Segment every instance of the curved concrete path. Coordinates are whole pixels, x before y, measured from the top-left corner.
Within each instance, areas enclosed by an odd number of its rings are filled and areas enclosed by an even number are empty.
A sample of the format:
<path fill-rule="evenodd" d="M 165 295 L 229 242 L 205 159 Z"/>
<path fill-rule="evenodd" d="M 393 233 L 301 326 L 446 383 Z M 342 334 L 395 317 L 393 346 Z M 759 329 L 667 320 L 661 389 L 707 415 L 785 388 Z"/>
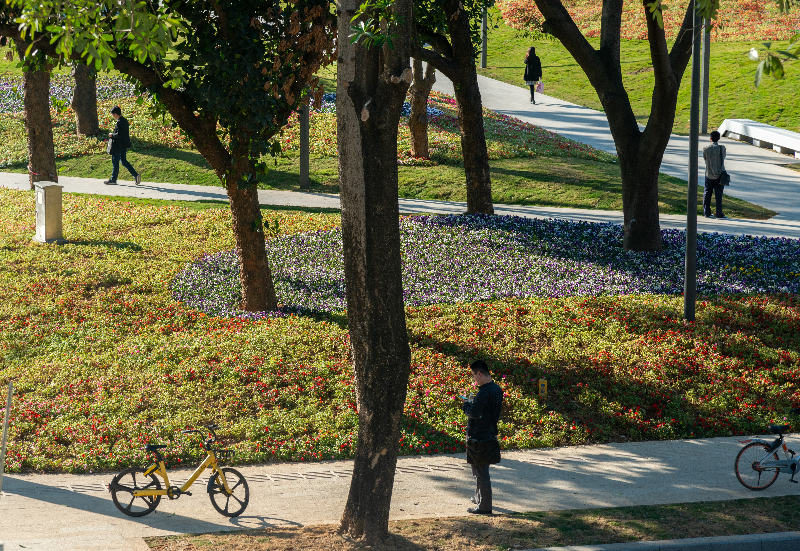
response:
<path fill-rule="evenodd" d="M 615 154 L 616 150 L 606 117 L 603 112 L 579 106 L 547 95 L 537 94 L 537 105 L 529 104 L 529 92 L 525 89 L 478 75 L 482 100 L 485 107 L 547 129 L 569 138 Z M 724 193 L 766 207 L 780 214 L 774 219 L 779 222 L 800 221 L 800 172 L 785 168 L 779 165 L 798 164 L 800 159 L 740 142 L 723 138 L 721 142 L 727 149 L 726 167 L 732 176 L 732 183 Z M 689 137 L 673 134 L 664 155 L 661 172 L 686 180 L 688 176 Z M 437 81 L 433 89 L 452 95 L 453 85 L 442 73 L 437 73 Z M 702 188 L 705 166 L 701 149 L 710 142 L 708 136 L 701 136 L 699 158 L 700 187 Z"/>
<path fill-rule="evenodd" d="M 65 192 L 169 200 L 198 201 L 228 201 L 225 190 L 220 187 L 142 182 L 141 186 L 121 180 L 115 185 L 103 185 L 102 180 L 63 176 L 58 179 Z M 800 239 L 800 220 L 792 220 L 778 217 L 768 220 L 733 219 L 725 220 L 711 220 L 700 217 L 698 221 L 698 231 L 709 233 L 715 232 L 739 235 L 746 235 Z M 495 204 L 495 214 L 512 215 L 531 218 L 551 218 L 606 223 L 623 224 L 622 211 L 612 211 Z M 258 195 L 262 205 L 340 209 L 340 202 L 338 194 L 267 190 L 259 190 Z M 466 203 L 402 198 L 398 200 L 401 213 L 434 213 L 457 214 L 466 212 Z M 22 190 L 29 190 L 27 175 L 23 174 L 0 172 L 0 187 Z M 685 229 L 686 221 L 685 216 L 673 215 L 660 215 L 661 229 Z"/>
<path fill-rule="evenodd" d="M 194 494 L 174 501 L 163 499 L 156 513 L 137 519 L 124 516 L 115 508 L 105 487 L 113 473 L 81 475 L 7 475 L 4 479 L 0 510 L 0 542 L 5 541 L 7 551 L 24 548 L 42 551 L 124 551 L 148 549 L 140 538 L 148 536 L 204 532 L 285 525 L 332 524 L 338 521 L 347 497 L 353 461 L 269 464 L 239 468 L 249 481 L 251 501 L 243 516 L 230 520 L 219 515 L 212 508 L 204 488 L 205 475 L 192 489 Z M 798 490 L 785 473 L 767 490 L 753 493 L 739 484 L 732 469 L 742 436 L 693 440 L 642 442 L 506 452 L 500 464 L 492 468 L 495 511 L 502 513 L 527 511 L 595 508 L 794 495 Z M 465 516 L 473 481 L 463 454 L 399 458 L 391 511 L 391 519 L 430 517 Z M 800 444 L 800 436 L 789 435 L 786 440 L 792 448 Z M 176 471 L 175 479 L 182 483 L 188 476 L 189 470 Z"/>

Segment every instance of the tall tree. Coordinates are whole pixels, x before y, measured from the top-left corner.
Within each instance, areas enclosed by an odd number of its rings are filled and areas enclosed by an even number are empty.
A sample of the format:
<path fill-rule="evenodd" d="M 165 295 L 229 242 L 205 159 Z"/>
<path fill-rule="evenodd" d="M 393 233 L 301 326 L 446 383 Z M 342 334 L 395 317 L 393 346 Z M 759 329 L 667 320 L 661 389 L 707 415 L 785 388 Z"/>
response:
<path fill-rule="evenodd" d="M 279 143 L 273 139 L 299 105 L 309 99 L 306 90 L 317 87 L 316 71 L 333 60 L 333 19 L 327 0 L 300 0 L 288 5 L 278 0 L 199 0 L 195 2 L 119 2 L 113 0 L 13 0 L 21 9 L 20 23 L 23 31 L 33 35 L 33 30 L 47 28 L 46 40 L 38 47 L 52 56 L 95 63 L 96 69 L 112 67 L 136 80 L 153 99 L 157 110 L 166 110 L 190 138 L 224 184 L 230 201 L 237 255 L 241 264 L 242 309 L 249 311 L 273 310 L 278 306 L 265 247 L 265 237 L 256 188 L 259 174 L 266 173 L 266 163 L 260 162 L 262 156 L 279 151 Z M 169 48 L 175 55 L 166 56 Z"/>
<path fill-rule="evenodd" d="M 606 113 L 620 162 L 624 220 L 624 246 L 626 250 L 657 251 L 662 249 L 658 204 L 658 176 L 664 152 L 669 140 L 675 115 L 679 86 L 691 54 L 694 6 L 690 3 L 675 42 L 669 50 L 661 20 L 661 3 L 640 0 L 647 22 L 650 54 L 654 72 L 654 85 L 650 117 L 644 131 L 640 130 L 623 82 L 620 61 L 620 33 L 622 18 L 623 0 L 604 0 L 601 18 L 600 48 L 594 48 L 581 33 L 560 0 L 534 0 L 544 18 L 543 27 L 561 42 L 585 72 L 596 91 Z"/>
<path fill-rule="evenodd" d="M 97 92 L 96 71 L 85 63 L 75 63 L 73 67 L 73 73 L 75 84 L 71 101 L 71 107 L 75 113 L 77 134 L 92 136 L 99 134 L 99 124 L 97 106 Z"/>
<path fill-rule="evenodd" d="M 388 522 L 402 418 L 410 370 L 410 349 L 408 343 L 402 289 L 398 200 L 397 137 L 401 110 L 412 76 L 410 61 L 412 50 L 412 0 L 396 0 L 384 9 L 367 2 L 359 10 L 357 0 L 341 0 L 338 5 L 337 127 L 348 323 L 354 372 L 358 414 L 358 437 L 352 481 L 340 528 L 364 539 L 371 544 L 383 540 L 388 533 Z M 383 20 L 380 40 L 365 39 L 352 44 L 349 38 L 351 19 L 357 15 L 357 25 L 371 26 Z"/>
<path fill-rule="evenodd" d="M 28 45 L 16 31 L 13 37 L 18 53 L 24 64 L 23 83 L 23 94 L 24 116 L 27 139 L 28 166 L 30 189 L 34 189 L 36 182 L 45 181 L 58 182 L 58 173 L 55 161 L 54 141 L 50 108 L 50 93 L 51 67 L 45 56 L 41 53 L 25 56 Z"/>
<path fill-rule="evenodd" d="M 419 38 L 415 56 L 431 64 L 453 82 L 457 106 L 467 190 L 467 212 L 490 214 L 494 213 L 491 190 L 491 179 L 483 121 L 482 101 L 477 79 L 476 60 L 479 50 L 480 39 L 479 24 L 484 3 L 478 0 L 417 0 L 414 6 L 416 28 Z M 429 44 L 431 48 L 426 48 L 423 44 Z"/>
<path fill-rule="evenodd" d="M 409 91 L 410 101 L 410 112 L 408 122 L 411 138 L 411 153 L 412 157 L 429 158 L 428 124 L 428 103 L 430 92 L 436 80 L 435 71 L 432 64 L 427 64 L 424 70 L 421 59 L 414 59 L 413 68 L 413 82 Z"/>

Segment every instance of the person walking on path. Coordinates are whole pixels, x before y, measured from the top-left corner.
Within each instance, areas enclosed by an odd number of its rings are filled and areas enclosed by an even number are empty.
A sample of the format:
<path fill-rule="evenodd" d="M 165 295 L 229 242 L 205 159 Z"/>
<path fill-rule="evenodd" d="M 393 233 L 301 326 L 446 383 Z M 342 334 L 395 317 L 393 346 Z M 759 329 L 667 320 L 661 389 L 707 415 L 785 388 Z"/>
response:
<path fill-rule="evenodd" d="M 530 103 L 535 105 L 535 93 L 536 87 L 542 76 L 542 68 L 540 59 L 536 56 L 534 47 L 530 47 L 524 59 L 525 65 L 524 80 L 530 88 Z"/>
<path fill-rule="evenodd" d="M 489 368 L 485 361 L 479 359 L 470 365 L 472 377 L 479 390 L 473 400 L 464 399 L 463 410 L 468 417 L 466 433 L 467 439 L 467 462 L 471 464 L 473 477 L 476 483 L 475 495 L 471 500 L 476 506 L 467 510 L 470 514 L 492 515 L 492 493 L 489 466 L 500 462 L 500 446 L 497 439 L 498 431 L 497 425 L 501 413 L 503 397 L 502 389 L 492 380 Z"/>
<path fill-rule="evenodd" d="M 136 186 L 141 184 L 141 174 L 136 171 L 126 158 L 127 151 L 131 146 L 131 142 L 129 132 L 129 123 L 127 119 L 123 117 L 119 106 L 114 106 L 110 112 L 116 121 L 115 129 L 107 135 L 111 141 L 109 154 L 111 154 L 113 167 L 111 178 L 103 182 L 106 184 L 116 184 L 119 171 L 120 162 L 131 174 L 134 177 Z"/>
<path fill-rule="evenodd" d="M 718 131 L 712 131 L 710 137 L 712 144 L 703 148 L 703 157 L 706 163 L 705 180 L 705 186 L 703 200 L 703 211 L 706 218 L 726 219 L 727 218 L 722 211 L 722 199 L 724 188 L 721 182 L 722 173 L 725 171 L 724 162 L 726 154 L 725 146 L 719 144 L 720 134 Z M 715 196 L 716 204 L 716 214 L 711 214 L 711 200 L 712 192 Z"/>

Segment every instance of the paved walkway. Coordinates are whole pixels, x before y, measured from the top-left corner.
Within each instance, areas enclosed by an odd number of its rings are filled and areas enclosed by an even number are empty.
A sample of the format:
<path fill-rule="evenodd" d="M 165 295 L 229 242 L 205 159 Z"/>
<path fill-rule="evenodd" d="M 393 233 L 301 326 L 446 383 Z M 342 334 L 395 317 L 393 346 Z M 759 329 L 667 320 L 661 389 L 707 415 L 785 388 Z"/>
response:
<path fill-rule="evenodd" d="M 229 530 L 244 528 L 336 523 L 341 515 L 349 487 L 352 461 L 304 464 L 282 464 L 242 467 L 251 491 L 250 505 L 242 517 L 229 520 L 215 513 L 204 491 L 204 476 L 193 488 L 193 494 L 174 501 L 162 500 L 157 512 L 140 519 L 126 517 L 116 510 L 105 487 L 113 474 L 67 475 L 10 475 L 4 479 L 0 510 L 0 541 L 6 541 L 6 551 L 24 548 L 45 551 L 126 551 L 146 549 L 140 538 L 147 536 Z M 628 443 L 510 452 L 492 470 L 495 511 L 502 512 L 593 508 L 761 497 L 798 494 L 798 485 L 788 483 L 788 475 L 781 475 L 770 489 L 753 493 L 739 484 L 733 472 L 733 462 L 741 446 L 737 437 L 696 440 Z M 463 454 L 400 458 L 391 511 L 391 519 L 466 515 L 472 480 Z M 788 436 L 789 445 L 800 446 L 800 436 Z M 179 482 L 188 478 L 188 471 L 180 471 L 176 478 Z"/>
<path fill-rule="evenodd" d="M 483 105 L 498 112 L 512 116 L 605 151 L 617 154 L 606 117 L 604 113 L 570 103 L 553 97 L 537 94 L 537 105 L 529 104 L 529 91 L 493 79 L 478 76 Z M 737 141 L 722 138 L 727 150 L 726 167 L 732 176 L 732 182 L 725 193 L 768 208 L 779 213 L 775 220 L 782 221 L 800 221 L 800 172 L 779 166 L 800 163 L 799 159 Z M 668 145 L 660 171 L 684 180 L 688 180 L 688 163 L 689 137 L 673 134 Z M 453 95 L 452 83 L 439 72 L 433 89 Z M 699 154 L 700 184 L 702 189 L 705 166 L 702 156 L 702 147 L 708 143 L 708 137 L 701 137 L 701 146 Z M 719 124 L 723 121 L 711 121 L 711 125 Z"/>
<path fill-rule="evenodd" d="M 201 201 L 228 201 L 226 191 L 221 187 L 143 182 L 140 187 L 121 179 L 117 185 L 103 185 L 102 180 L 63 176 L 58 179 L 65 192 L 170 200 Z M 698 231 L 710 233 L 714 232 L 800 239 L 800 220 L 792 220 L 780 217 L 762 221 L 741 219 L 711 220 L 700 217 L 698 221 Z M 623 216 L 621 211 L 612 211 L 495 204 L 495 213 L 505 215 L 513 215 L 531 218 L 553 218 L 622 224 Z M 262 205 L 296 206 L 340 209 L 339 195 L 305 192 L 259 190 L 259 198 Z M 466 203 L 412 199 L 399 199 L 400 212 L 405 213 L 465 213 Z M 24 190 L 30 189 L 26 175 L 0 172 L 0 187 Z M 661 215 L 661 229 L 685 229 L 686 217 L 675 215 Z"/>

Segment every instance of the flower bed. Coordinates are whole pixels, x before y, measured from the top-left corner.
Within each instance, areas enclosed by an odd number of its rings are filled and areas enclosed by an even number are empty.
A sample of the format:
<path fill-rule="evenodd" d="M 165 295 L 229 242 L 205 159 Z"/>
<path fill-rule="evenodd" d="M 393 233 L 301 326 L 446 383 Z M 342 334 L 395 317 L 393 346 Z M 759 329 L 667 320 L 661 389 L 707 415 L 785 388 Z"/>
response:
<path fill-rule="evenodd" d="M 572 157 L 609 162 L 616 162 L 616 156 L 560 136 L 554 133 L 512 117 L 484 108 L 484 121 L 489 159 L 520 157 L 544 156 Z M 429 103 L 429 123 L 428 132 L 430 159 L 413 158 L 410 153 L 411 139 L 407 123 L 407 113 L 400 119 L 398 140 L 398 163 L 405 165 L 428 166 L 440 163 L 459 163 L 463 160 L 455 101 L 452 97 L 436 92 L 431 92 Z M 327 95 L 328 101 L 324 103 L 322 111 L 310 111 L 310 149 L 312 153 L 328 156 L 337 156 L 335 105 L 331 103 L 333 95 Z M 293 116 L 281 137 L 282 148 L 287 151 L 299 150 L 299 127 L 298 116 Z"/>
<path fill-rule="evenodd" d="M 64 195 L 65 246 L 33 244 L 32 193 L 0 189 L 0 386 L 13 377 L 17 391 L 12 412 L 8 466 L 10 470 L 85 472 L 145 463 L 144 443 L 166 443 L 169 463 L 178 466 L 202 457 L 198 442 L 180 434 L 180 429 L 216 421 L 225 440 L 237 450 L 236 463 L 352 457 L 357 425 L 346 323 L 342 315 L 253 320 L 207 316 L 172 299 L 170 282 L 192 260 L 233 248 L 228 209 L 192 210 L 176 206 L 154 207 L 72 195 Z M 406 309 L 413 362 L 400 447 L 402 454 L 463 452 L 464 419 L 456 397 L 469 388 L 468 363 L 476 357 L 487 358 L 507 396 L 500 429 L 504 449 L 598 442 L 699 437 L 761 432 L 766 422 L 780 420 L 790 405 L 800 405 L 800 299 L 794 294 L 707 297 L 698 302 L 696 323 L 681 322 L 682 297 L 645 294 L 589 297 L 514 298 L 447 305 L 418 305 Z M 459 224 L 465 218 L 405 219 L 423 240 L 425 231 L 460 239 L 472 234 L 475 244 L 514 244 L 513 235 L 522 231 L 508 219 L 501 226 Z M 770 241 L 733 241 L 710 248 L 736 248 L 751 287 L 764 279 L 759 268 L 779 277 L 782 252 Z M 264 218 L 282 237 L 333 234 L 339 216 L 265 210 Z M 543 243 L 538 252 L 558 263 L 576 246 L 578 234 L 541 231 L 526 238 Z M 539 377 L 548 379 L 550 393 L 547 402 L 536 397 Z M 595 244 L 572 259 L 603 251 Z"/>
<path fill-rule="evenodd" d="M 720 0 L 719 17 L 712 32 L 712 41 L 787 40 L 800 31 L 800 10 L 794 9 L 790 14 L 780 14 L 774 0 Z M 498 0 L 497 5 L 506 24 L 518 30 L 527 30 L 535 27 L 534 22 L 543 19 L 533 0 Z M 595 0 L 574 0 L 563 3 L 576 24 L 586 37 L 599 37 L 602 9 L 602 3 Z M 623 9 L 621 35 L 624 40 L 647 40 L 646 23 L 642 1 L 626 0 Z M 663 13 L 664 26 L 668 40 L 674 40 L 681 25 L 690 0 L 678 0 L 669 4 Z"/>
<path fill-rule="evenodd" d="M 683 292 L 684 231 L 663 230 L 664 249 L 662 253 L 626 253 L 622 247 L 622 228 L 616 225 L 500 216 L 416 216 L 402 218 L 401 229 L 405 301 L 407 305 L 470 302 L 511 297 L 554 297 L 653 293 L 675 295 Z M 800 240 L 742 237 L 721 234 L 699 234 L 698 239 L 698 293 L 705 294 L 800 292 Z M 285 312 L 321 313 L 346 309 L 341 233 L 338 229 L 287 236 L 269 241 L 268 248 L 277 294 Z M 210 315 L 237 316 L 236 305 L 240 302 L 239 264 L 232 250 L 200 258 L 178 276 L 173 285 L 175 298 Z"/>

